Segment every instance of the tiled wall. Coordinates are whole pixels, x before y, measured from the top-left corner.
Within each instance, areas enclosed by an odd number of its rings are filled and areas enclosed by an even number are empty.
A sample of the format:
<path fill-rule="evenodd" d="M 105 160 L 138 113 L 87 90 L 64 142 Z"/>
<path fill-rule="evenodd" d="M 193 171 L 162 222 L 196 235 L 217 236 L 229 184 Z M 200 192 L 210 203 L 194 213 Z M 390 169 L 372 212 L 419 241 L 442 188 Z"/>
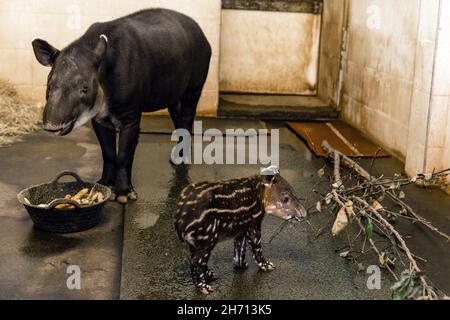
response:
<path fill-rule="evenodd" d="M 450 1 L 429 0 L 427 6 L 422 9 L 421 26 L 419 30 L 418 57 L 416 69 L 420 71 L 417 75 L 417 84 L 415 88 L 410 129 L 407 170 L 412 173 L 421 169 L 428 172 L 450 168 L 450 62 L 449 58 L 450 52 Z M 421 119 L 428 119 L 425 123 Z M 424 152 L 417 152 L 417 150 L 424 150 Z"/>
<path fill-rule="evenodd" d="M 415 63 L 420 0 L 352 0 L 349 7 L 348 42 L 346 70 L 343 86 L 342 109 L 343 118 L 356 126 L 399 157 L 405 159 L 407 148 L 410 115 L 415 73 L 414 67 Z"/>
<path fill-rule="evenodd" d="M 321 44 L 319 82 L 319 96 L 341 109 L 343 118 L 406 162 L 406 172 L 412 175 L 421 172 L 428 172 L 450 168 L 450 18 L 450 0 L 325 0 Z M 343 76 L 340 81 L 340 70 Z"/>
<path fill-rule="evenodd" d="M 199 108 L 199 114 L 214 115 L 217 109 L 218 99 L 219 59 L 219 51 L 221 0 L 69 0 L 0 0 L 0 78 L 7 79 L 16 84 L 21 92 L 33 100 L 44 101 L 45 86 L 48 69 L 39 65 L 35 60 L 31 47 L 31 42 L 34 37 L 42 38 L 61 49 L 84 33 L 91 24 L 98 21 L 105 21 L 125 15 L 141 9 L 153 7 L 163 7 L 177 10 L 194 18 L 201 26 L 208 38 L 213 48 L 213 56 L 208 80 L 203 93 Z"/>
<path fill-rule="evenodd" d="M 321 38 L 320 57 L 318 88 L 318 94 L 321 99 L 333 106 L 338 107 L 339 101 L 339 78 L 341 62 L 341 52 L 345 12 L 345 0 L 325 0 L 323 9 Z"/>

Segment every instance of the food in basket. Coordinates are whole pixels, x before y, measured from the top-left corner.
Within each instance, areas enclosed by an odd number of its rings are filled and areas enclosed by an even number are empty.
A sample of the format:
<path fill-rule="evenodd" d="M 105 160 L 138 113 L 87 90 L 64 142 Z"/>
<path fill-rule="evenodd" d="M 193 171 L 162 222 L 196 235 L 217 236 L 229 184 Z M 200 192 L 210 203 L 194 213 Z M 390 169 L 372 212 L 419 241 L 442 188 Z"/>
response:
<path fill-rule="evenodd" d="M 80 206 L 85 207 L 94 205 L 100 203 L 104 201 L 104 195 L 100 192 L 95 192 L 94 188 L 90 189 L 86 188 L 81 190 L 76 194 L 72 196 L 69 194 L 64 197 L 64 199 L 69 200 L 76 201 Z M 75 209 L 75 205 L 69 204 L 60 204 L 54 207 L 57 209 Z M 38 207 L 43 208 L 47 208 L 50 202 L 47 204 L 39 204 Z M 26 198 L 24 198 L 26 204 L 31 204 L 29 200 Z"/>

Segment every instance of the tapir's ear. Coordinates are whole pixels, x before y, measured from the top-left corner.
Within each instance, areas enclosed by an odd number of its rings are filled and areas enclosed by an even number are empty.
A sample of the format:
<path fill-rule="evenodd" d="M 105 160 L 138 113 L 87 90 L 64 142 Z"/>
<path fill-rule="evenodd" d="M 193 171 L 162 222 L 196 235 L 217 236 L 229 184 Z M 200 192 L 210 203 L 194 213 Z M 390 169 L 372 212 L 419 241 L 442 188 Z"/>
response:
<path fill-rule="evenodd" d="M 53 65 L 56 59 L 60 52 L 59 50 L 55 48 L 47 42 L 41 39 L 34 39 L 32 42 L 33 49 L 37 60 L 43 65 L 48 67 Z"/>
<path fill-rule="evenodd" d="M 272 166 L 270 167 L 261 169 L 261 179 L 264 186 L 269 187 L 276 181 L 276 177 L 279 175 L 279 171 L 278 167 L 274 166 Z"/>
<path fill-rule="evenodd" d="M 273 185 L 275 178 L 275 176 L 273 176 L 263 175 L 261 180 L 263 185 L 266 187 L 271 187 Z"/>
<path fill-rule="evenodd" d="M 107 36 L 102 34 L 99 39 L 98 43 L 94 51 L 95 54 L 98 60 L 98 64 L 100 64 L 106 54 L 108 46 L 108 40 Z"/>

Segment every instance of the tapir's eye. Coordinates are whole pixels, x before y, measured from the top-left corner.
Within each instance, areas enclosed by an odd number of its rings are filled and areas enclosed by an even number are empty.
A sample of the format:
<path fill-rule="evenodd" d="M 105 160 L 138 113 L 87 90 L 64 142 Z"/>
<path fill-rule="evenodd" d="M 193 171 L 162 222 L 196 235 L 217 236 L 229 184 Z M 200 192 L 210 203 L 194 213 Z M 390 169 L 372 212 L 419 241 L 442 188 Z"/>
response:
<path fill-rule="evenodd" d="M 282 197 L 282 203 L 286 203 L 285 204 L 289 202 L 290 200 L 291 199 L 287 196 L 283 196 L 285 197 Z"/>

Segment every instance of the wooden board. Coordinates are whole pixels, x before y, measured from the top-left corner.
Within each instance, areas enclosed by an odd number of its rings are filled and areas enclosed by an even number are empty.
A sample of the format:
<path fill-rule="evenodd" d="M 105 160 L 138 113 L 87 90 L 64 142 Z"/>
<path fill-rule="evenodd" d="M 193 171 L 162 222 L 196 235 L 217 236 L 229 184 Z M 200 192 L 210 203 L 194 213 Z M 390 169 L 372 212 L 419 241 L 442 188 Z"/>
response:
<path fill-rule="evenodd" d="M 288 127 L 294 131 L 298 136 L 305 140 L 311 150 L 318 156 L 327 156 L 321 146 L 323 141 L 328 141 L 331 146 L 349 157 L 389 157 L 390 155 L 380 147 L 373 143 L 362 135 L 361 133 L 349 125 L 341 121 L 336 121 L 332 122 L 289 122 Z"/>

